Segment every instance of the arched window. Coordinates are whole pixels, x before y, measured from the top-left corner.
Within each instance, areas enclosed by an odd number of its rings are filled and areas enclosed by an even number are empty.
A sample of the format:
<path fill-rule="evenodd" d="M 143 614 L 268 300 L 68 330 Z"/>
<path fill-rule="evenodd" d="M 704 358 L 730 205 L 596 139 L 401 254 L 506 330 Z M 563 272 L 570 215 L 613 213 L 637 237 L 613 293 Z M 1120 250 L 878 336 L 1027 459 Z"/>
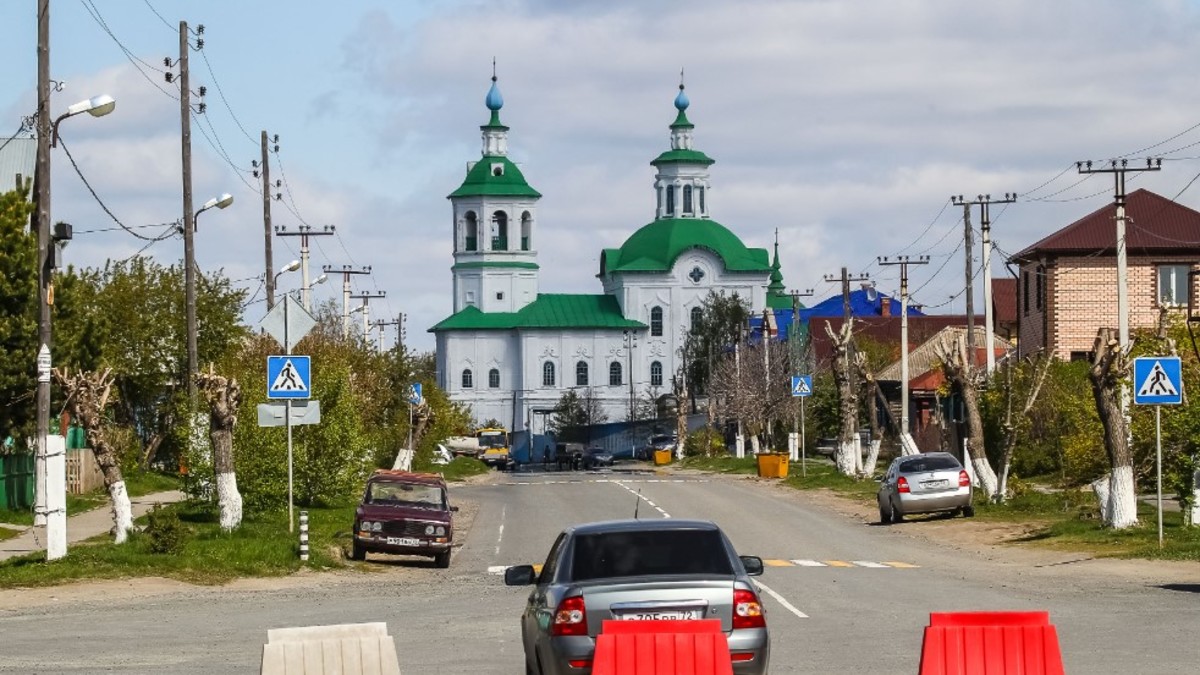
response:
<path fill-rule="evenodd" d="M 555 367 L 553 362 L 548 361 L 543 364 L 543 386 L 552 387 L 556 385 Z"/>
<path fill-rule="evenodd" d="M 532 216 L 528 211 L 524 211 L 521 217 L 521 251 L 527 251 L 531 250 Z"/>
<path fill-rule="evenodd" d="M 473 388 L 473 375 L 472 370 L 468 369 L 463 369 L 461 379 L 461 384 L 462 388 L 467 389 Z"/>
<path fill-rule="evenodd" d="M 663 382 L 663 371 L 661 362 L 655 361 L 650 364 L 650 370 L 651 386 L 662 386 Z"/>
<path fill-rule="evenodd" d="M 465 250 L 470 251 L 474 251 L 478 250 L 478 223 L 477 216 L 474 211 L 467 211 L 465 218 Z"/>
<path fill-rule="evenodd" d="M 700 214 L 706 214 L 705 193 L 705 188 L 701 186 L 696 187 L 698 199 L 698 210 Z"/>
<path fill-rule="evenodd" d="M 588 364 L 584 361 L 579 361 L 576 365 L 576 386 L 588 386 Z"/>
<path fill-rule="evenodd" d="M 700 330 L 701 325 L 703 318 L 703 311 L 701 307 L 696 306 L 691 309 L 690 315 L 691 321 L 691 331 L 696 332 Z"/>
<path fill-rule="evenodd" d="M 614 386 L 618 386 L 622 384 L 622 367 L 620 362 L 615 361 L 610 364 L 609 373 L 609 385 Z"/>
<path fill-rule="evenodd" d="M 495 389 L 500 387 L 500 374 L 498 369 L 493 368 L 489 372 L 488 379 L 489 377 L 489 388 Z"/>
<path fill-rule="evenodd" d="M 663 308 L 656 306 L 651 309 L 650 318 L 651 336 L 662 336 L 663 332 Z"/>
<path fill-rule="evenodd" d="M 656 199 L 657 197 L 656 206 L 657 211 L 661 216 L 663 209 L 663 203 L 664 197 L 663 193 L 664 189 L 660 186 L 656 188 Z"/>
<path fill-rule="evenodd" d="M 690 184 L 683 187 L 683 214 L 688 215 L 694 213 L 693 204 L 693 188 Z"/>
<path fill-rule="evenodd" d="M 492 217 L 491 224 L 491 250 L 500 251 L 504 251 L 508 250 L 508 243 L 507 214 L 502 211 L 495 211 Z"/>
<path fill-rule="evenodd" d="M 670 217 L 674 215 L 675 209 L 675 191 L 674 186 L 668 185 L 666 188 L 666 216 Z"/>

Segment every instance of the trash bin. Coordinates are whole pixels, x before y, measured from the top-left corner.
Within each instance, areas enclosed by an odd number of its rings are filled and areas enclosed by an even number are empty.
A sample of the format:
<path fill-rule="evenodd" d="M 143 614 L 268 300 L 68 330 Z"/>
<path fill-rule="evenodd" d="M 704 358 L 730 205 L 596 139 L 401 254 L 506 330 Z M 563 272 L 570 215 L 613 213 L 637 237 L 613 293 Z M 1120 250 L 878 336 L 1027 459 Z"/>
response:
<path fill-rule="evenodd" d="M 785 478 L 788 473 L 788 468 L 789 456 L 785 453 L 773 452 L 756 454 L 758 474 L 759 477 L 768 478 Z"/>

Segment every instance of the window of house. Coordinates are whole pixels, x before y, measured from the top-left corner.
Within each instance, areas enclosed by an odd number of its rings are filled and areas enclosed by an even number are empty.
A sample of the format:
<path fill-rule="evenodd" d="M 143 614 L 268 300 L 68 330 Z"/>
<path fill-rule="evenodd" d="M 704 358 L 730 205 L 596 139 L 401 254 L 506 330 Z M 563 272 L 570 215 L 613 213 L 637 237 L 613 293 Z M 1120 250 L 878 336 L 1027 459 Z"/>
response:
<path fill-rule="evenodd" d="M 1040 311 L 1044 309 L 1046 298 L 1046 267 L 1040 264 L 1036 269 L 1036 291 L 1035 295 L 1036 309 Z"/>
<path fill-rule="evenodd" d="M 651 309 L 650 320 L 651 336 L 663 336 L 663 308 L 656 306 Z"/>
<path fill-rule="evenodd" d="M 1029 271 L 1022 272 L 1022 301 L 1021 303 L 1024 316 L 1029 314 L 1030 300 L 1030 288 Z"/>
<path fill-rule="evenodd" d="M 1188 273 L 1190 269 L 1189 265 L 1176 264 L 1158 265 L 1157 271 L 1158 275 L 1158 298 L 1161 305 L 1169 307 L 1177 307 L 1186 305 L 1188 301 Z"/>
<path fill-rule="evenodd" d="M 588 364 L 584 361 L 579 361 L 576 365 L 576 386 L 588 386 Z"/>
<path fill-rule="evenodd" d="M 469 389 L 473 387 L 473 375 L 472 370 L 468 369 L 464 369 L 462 372 L 461 381 L 461 386 L 465 389 Z"/>
<path fill-rule="evenodd" d="M 693 187 L 690 185 L 685 185 L 682 190 L 683 196 L 683 212 L 686 216 L 694 213 L 693 204 Z"/>
<path fill-rule="evenodd" d="M 663 370 L 661 362 L 655 361 L 650 364 L 650 370 L 651 386 L 662 386 L 663 382 Z"/>
<path fill-rule="evenodd" d="M 675 211 L 675 191 L 673 186 L 666 186 L 666 215 L 669 217 L 673 216 Z"/>
<path fill-rule="evenodd" d="M 500 387 L 500 373 L 498 369 L 493 368 L 489 372 L 488 378 L 489 380 L 488 386 L 491 388 L 496 389 Z"/>
<path fill-rule="evenodd" d="M 703 318 L 703 311 L 701 307 L 696 306 L 691 309 L 690 315 L 691 323 L 691 331 L 696 332 L 700 330 L 701 325 Z"/>
<path fill-rule="evenodd" d="M 1090 363 L 1093 359 L 1093 353 L 1089 351 L 1071 351 L 1069 357 L 1070 362 L 1085 361 Z"/>
<path fill-rule="evenodd" d="M 553 362 L 548 361 L 543 364 L 543 386 L 552 387 L 556 385 L 555 367 Z"/>
<path fill-rule="evenodd" d="M 502 211 L 497 211 L 492 215 L 491 228 L 491 250 L 498 251 L 508 251 L 508 233 L 507 222 L 508 218 L 506 213 Z"/>
<path fill-rule="evenodd" d="M 465 250 L 470 251 L 475 251 L 479 249 L 477 247 L 478 227 L 477 215 L 472 211 L 467 211 L 465 218 L 466 223 L 465 240 Z"/>
<path fill-rule="evenodd" d="M 621 385 L 623 380 L 622 373 L 622 367 L 620 363 L 615 361 L 610 364 L 609 373 L 609 385 L 614 386 Z"/>

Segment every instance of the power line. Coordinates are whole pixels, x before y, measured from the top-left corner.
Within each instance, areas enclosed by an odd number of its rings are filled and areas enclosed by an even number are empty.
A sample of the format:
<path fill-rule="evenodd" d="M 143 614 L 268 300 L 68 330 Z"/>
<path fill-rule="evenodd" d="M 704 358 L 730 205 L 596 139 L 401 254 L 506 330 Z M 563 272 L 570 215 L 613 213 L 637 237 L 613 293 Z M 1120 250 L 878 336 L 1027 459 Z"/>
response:
<path fill-rule="evenodd" d="M 125 231 L 139 239 L 152 242 L 159 241 L 169 237 L 169 234 L 160 235 L 159 237 L 146 237 L 134 231 L 134 229 L 126 225 L 119 219 L 116 216 L 99 197 L 82 172 L 70 152 L 64 140 L 60 137 L 57 142 L 63 149 L 69 160 L 73 168 L 91 195 L 107 215 Z M 171 224 L 173 228 L 176 224 Z"/>
<path fill-rule="evenodd" d="M 153 86 L 161 92 L 174 100 L 178 100 L 179 97 L 163 87 L 153 78 L 146 73 L 143 67 L 161 73 L 166 71 L 148 63 L 136 56 L 126 47 L 109 27 L 96 7 L 90 0 L 81 0 L 81 3 L 92 18 L 115 43 L 138 72 Z"/>
<path fill-rule="evenodd" d="M 221 86 L 212 68 L 205 51 L 201 50 L 201 54 L 214 85 L 217 89 L 219 95 L 227 110 L 237 126 L 246 138 L 256 145 L 260 144 L 249 133 L 233 111 L 224 94 Z"/>
<path fill-rule="evenodd" d="M 111 228 L 99 228 L 84 230 L 73 230 L 74 235 L 109 232 L 124 229 L 123 227 L 113 227 Z M 170 223 L 158 223 L 130 226 L 126 226 L 131 229 L 141 229 L 158 227 L 171 226 L 179 227 L 180 223 L 178 220 Z"/>
<path fill-rule="evenodd" d="M 168 21 L 162 15 L 148 0 L 143 0 L 144 4 L 159 18 L 168 29 L 175 33 L 177 29 Z"/>

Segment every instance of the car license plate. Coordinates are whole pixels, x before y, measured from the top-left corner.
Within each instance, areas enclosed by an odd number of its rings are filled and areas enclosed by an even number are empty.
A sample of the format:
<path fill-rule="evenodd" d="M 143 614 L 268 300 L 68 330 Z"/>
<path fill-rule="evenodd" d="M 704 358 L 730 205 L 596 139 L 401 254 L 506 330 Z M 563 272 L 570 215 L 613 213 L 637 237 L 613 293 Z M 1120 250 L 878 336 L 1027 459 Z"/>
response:
<path fill-rule="evenodd" d="M 415 538 L 397 537 L 388 537 L 386 541 L 388 545 L 407 546 L 420 546 L 420 540 Z"/>
<path fill-rule="evenodd" d="M 936 480 L 926 481 L 922 483 L 922 486 L 928 488 L 941 488 L 945 487 L 949 484 L 948 480 L 942 479 L 944 480 Z"/>
<path fill-rule="evenodd" d="M 701 618 L 699 610 L 664 610 L 662 611 L 651 611 L 629 612 L 619 614 L 617 618 L 621 620 L 692 620 Z"/>

